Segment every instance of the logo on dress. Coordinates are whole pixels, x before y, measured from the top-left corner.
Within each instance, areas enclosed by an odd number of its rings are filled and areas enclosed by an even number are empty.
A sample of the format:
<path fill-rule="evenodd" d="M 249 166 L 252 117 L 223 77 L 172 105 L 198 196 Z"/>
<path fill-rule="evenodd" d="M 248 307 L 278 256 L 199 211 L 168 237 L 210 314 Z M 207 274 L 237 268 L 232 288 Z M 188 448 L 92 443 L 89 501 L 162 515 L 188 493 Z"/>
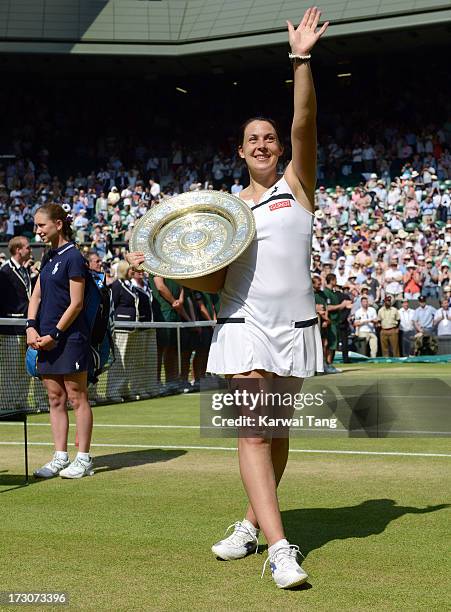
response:
<path fill-rule="evenodd" d="M 292 206 L 290 200 L 285 200 L 277 202 L 276 202 L 270 205 L 269 207 L 270 211 L 276 210 L 281 208 L 290 207 Z"/>
<path fill-rule="evenodd" d="M 273 190 L 270 194 L 271 195 L 275 194 L 277 192 L 278 188 L 278 186 L 275 186 Z"/>
<path fill-rule="evenodd" d="M 80 367 L 78 362 L 75 362 L 75 367 L 77 371 L 78 371 Z"/>
<path fill-rule="evenodd" d="M 61 262 L 57 262 L 54 267 L 52 271 L 52 275 L 55 275 L 57 273 L 60 263 Z"/>

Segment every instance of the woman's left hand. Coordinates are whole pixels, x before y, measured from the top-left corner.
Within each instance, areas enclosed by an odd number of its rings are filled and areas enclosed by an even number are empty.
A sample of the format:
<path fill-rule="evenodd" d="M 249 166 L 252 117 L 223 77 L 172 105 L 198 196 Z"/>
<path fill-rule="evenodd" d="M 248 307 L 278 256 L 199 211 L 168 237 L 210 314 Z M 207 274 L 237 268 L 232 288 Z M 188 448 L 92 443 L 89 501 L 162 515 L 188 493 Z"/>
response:
<path fill-rule="evenodd" d="M 289 41 L 292 53 L 298 55 L 307 55 L 327 29 L 329 22 L 325 22 L 321 28 L 316 33 L 316 29 L 322 12 L 316 7 L 310 7 L 305 12 L 302 20 L 296 30 L 291 21 L 287 21 L 289 36 Z"/>
<path fill-rule="evenodd" d="M 36 342 L 37 345 L 39 350 L 51 350 L 56 347 L 56 343 L 53 338 L 49 335 L 44 335 L 46 336 L 40 337 L 38 338 Z"/>

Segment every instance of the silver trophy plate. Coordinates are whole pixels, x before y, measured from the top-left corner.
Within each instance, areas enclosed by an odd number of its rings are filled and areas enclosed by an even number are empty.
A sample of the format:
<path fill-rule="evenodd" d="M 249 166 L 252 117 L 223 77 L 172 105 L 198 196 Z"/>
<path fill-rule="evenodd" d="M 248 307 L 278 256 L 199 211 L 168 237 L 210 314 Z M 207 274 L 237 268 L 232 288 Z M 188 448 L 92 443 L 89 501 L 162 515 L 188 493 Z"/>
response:
<path fill-rule="evenodd" d="M 130 251 L 144 252 L 145 258 L 142 267 L 151 274 L 167 278 L 178 279 L 196 278 L 210 274 L 227 266 L 247 248 L 253 239 L 255 232 L 255 223 L 253 214 L 249 206 L 241 199 L 228 193 L 210 190 L 188 192 L 172 197 L 163 199 L 160 203 L 152 207 L 135 225 L 130 240 Z"/>

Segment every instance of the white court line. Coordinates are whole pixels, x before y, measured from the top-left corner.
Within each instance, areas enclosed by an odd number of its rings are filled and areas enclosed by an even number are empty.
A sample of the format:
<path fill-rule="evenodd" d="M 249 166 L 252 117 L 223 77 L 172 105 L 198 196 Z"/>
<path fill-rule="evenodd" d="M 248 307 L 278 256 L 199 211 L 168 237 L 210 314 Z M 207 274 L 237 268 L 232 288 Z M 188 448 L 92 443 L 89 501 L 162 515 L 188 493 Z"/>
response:
<path fill-rule="evenodd" d="M 289 453 L 305 453 L 334 454 L 365 455 L 398 456 L 431 457 L 451 457 L 451 454 L 403 452 L 381 451 L 361 451 L 339 450 L 309 449 L 290 449 Z M 119 448 L 154 449 L 191 450 L 207 450 L 230 451 L 238 451 L 236 447 L 203 446 L 191 445 L 149 445 L 127 444 L 106 444 L 99 443 L 90 445 L 93 447 Z M 52 442 L 28 442 L 28 446 L 53 446 Z M 0 446 L 23 446 L 23 442 L 0 442 Z M 68 446 L 75 446 L 71 442 Z"/>
<path fill-rule="evenodd" d="M 136 424 L 137 425 L 129 424 L 110 424 L 94 423 L 94 428 L 98 428 L 102 427 L 107 428 L 139 428 L 168 429 L 198 429 L 201 427 L 198 425 L 158 425 Z M 50 427 L 50 423 L 33 423 L 27 422 L 27 426 L 35 427 L 33 426 L 42 427 Z M 0 425 L 17 425 L 22 426 L 22 422 L 0 422 Z M 68 427 L 74 427 L 77 425 L 74 423 L 70 423 Z"/>
<path fill-rule="evenodd" d="M 110 424 L 94 423 L 93 428 L 122 428 L 153 429 L 211 429 L 217 431 L 218 427 L 213 426 L 209 427 L 197 425 L 168 425 L 134 424 Z M 414 430 L 384 430 L 378 429 L 379 433 L 403 434 L 432 435 L 450 436 L 451 432 L 446 431 Z M 312 433 L 331 432 L 332 430 L 326 427 L 318 427 L 313 430 L 304 430 L 306 434 Z M 26 423 L 30 427 L 50 427 L 50 423 Z M 0 422 L 0 425 L 18 426 L 22 427 L 22 422 Z M 348 429 L 337 428 L 332 432 L 348 432 Z M 68 427 L 76 427 L 76 423 L 70 423 Z M 234 427 L 224 427 L 223 429 L 227 429 L 234 430 Z"/>

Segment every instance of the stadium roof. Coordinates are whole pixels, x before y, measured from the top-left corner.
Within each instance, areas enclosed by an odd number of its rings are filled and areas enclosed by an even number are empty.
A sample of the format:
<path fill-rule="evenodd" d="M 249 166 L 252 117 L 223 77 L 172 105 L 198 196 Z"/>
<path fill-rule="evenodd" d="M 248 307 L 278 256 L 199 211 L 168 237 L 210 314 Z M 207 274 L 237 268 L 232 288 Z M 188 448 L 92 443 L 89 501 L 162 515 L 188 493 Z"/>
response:
<path fill-rule="evenodd" d="M 285 18 L 298 21 L 307 4 L 301 4 L 297 0 L 139 0 L 0 0 L 0 53 L 42 53 L 161 56 L 183 57 L 190 55 L 284 44 L 287 40 Z M 325 39 L 406 28 L 421 28 L 426 26 L 445 25 L 451 22 L 450 0 L 336 0 L 322 0 L 321 7 L 325 18 L 332 22 Z"/>

